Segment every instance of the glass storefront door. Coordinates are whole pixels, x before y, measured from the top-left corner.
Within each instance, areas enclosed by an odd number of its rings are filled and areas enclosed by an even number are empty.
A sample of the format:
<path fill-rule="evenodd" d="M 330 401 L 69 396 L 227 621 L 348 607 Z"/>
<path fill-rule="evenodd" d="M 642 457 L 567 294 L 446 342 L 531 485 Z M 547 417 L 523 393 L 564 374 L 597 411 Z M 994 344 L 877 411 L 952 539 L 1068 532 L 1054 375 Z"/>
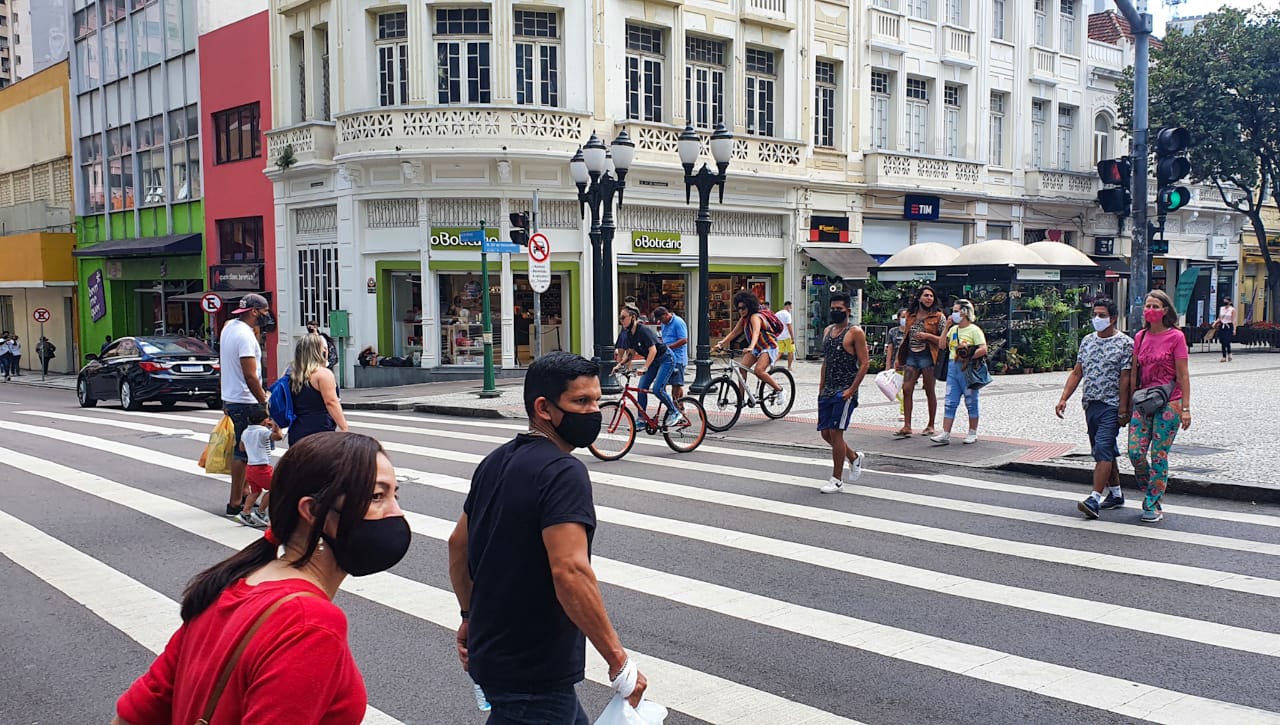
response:
<path fill-rule="evenodd" d="M 618 305 L 622 305 L 628 297 L 634 297 L 636 305 L 640 311 L 642 322 L 652 322 L 652 310 L 659 306 L 665 307 L 681 317 L 687 317 L 688 292 L 691 288 L 688 273 L 619 273 Z"/>
<path fill-rule="evenodd" d="M 439 273 L 439 297 L 441 328 L 440 352 L 442 364 L 457 365 L 483 365 L 483 298 L 486 288 L 479 274 L 470 272 L 450 273 Z M 490 273 L 487 287 L 492 319 L 493 343 L 496 359 L 502 347 L 502 332 L 501 283 L 499 274 Z"/>
<path fill-rule="evenodd" d="M 541 316 L 541 350 L 543 354 L 558 350 L 567 350 L 569 346 L 568 322 L 571 317 L 569 302 L 564 292 L 569 286 L 564 274 L 552 274 L 550 287 L 541 296 L 540 304 Z M 515 286 L 514 303 L 515 353 L 517 364 L 526 365 L 533 361 L 534 354 L 533 336 L 536 329 L 533 316 L 534 302 L 534 293 L 526 273 L 515 273 L 513 277 Z"/>
<path fill-rule="evenodd" d="M 419 365 L 423 346 L 422 312 L 420 304 L 421 296 L 421 274 L 413 272 L 391 272 L 391 302 L 393 315 L 392 354 L 397 357 L 410 357 L 415 367 Z"/>

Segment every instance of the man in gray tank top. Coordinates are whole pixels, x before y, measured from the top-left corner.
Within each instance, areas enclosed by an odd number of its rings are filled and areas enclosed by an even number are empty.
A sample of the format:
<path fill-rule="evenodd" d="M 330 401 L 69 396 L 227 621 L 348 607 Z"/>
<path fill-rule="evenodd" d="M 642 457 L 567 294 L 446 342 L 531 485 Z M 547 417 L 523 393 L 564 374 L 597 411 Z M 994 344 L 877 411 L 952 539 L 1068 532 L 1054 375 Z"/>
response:
<path fill-rule="evenodd" d="M 849 322 L 850 300 L 848 294 L 838 293 L 830 296 L 829 318 L 831 323 L 824 331 L 822 340 L 823 358 L 819 381 L 817 430 L 832 449 L 833 470 L 828 482 L 820 489 L 822 493 L 839 493 L 844 483 L 853 483 L 861 476 L 864 454 L 849 448 L 843 438 L 858 402 L 858 390 L 866 374 L 869 356 L 865 333 L 862 328 Z"/>

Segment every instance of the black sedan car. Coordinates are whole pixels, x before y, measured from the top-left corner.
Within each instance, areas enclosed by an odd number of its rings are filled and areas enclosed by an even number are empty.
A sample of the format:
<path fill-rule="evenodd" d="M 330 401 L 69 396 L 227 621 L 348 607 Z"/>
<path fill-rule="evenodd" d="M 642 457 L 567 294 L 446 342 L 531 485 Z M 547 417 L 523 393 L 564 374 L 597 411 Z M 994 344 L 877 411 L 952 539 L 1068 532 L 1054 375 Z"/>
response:
<path fill-rule="evenodd" d="M 118 399 L 126 410 L 138 410 L 144 402 L 157 401 L 169 408 L 181 400 L 204 401 L 210 409 L 221 406 L 219 360 L 217 354 L 201 340 L 195 338 L 155 336 L 151 337 L 124 337 L 116 340 L 99 356 L 89 355 L 90 361 L 78 372 L 77 395 L 81 407 L 94 407 L 99 400 Z"/>

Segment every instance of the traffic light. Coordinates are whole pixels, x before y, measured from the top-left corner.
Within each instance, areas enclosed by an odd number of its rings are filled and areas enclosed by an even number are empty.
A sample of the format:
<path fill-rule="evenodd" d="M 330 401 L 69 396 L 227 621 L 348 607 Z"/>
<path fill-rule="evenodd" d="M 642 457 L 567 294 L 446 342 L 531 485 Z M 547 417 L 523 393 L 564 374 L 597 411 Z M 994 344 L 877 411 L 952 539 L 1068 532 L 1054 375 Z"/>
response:
<path fill-rule="evenodd" d="M 1148 221 L 1148 234 L 1147 238 L 1149 251 L 1152 255 L 1163 254 L 1168 254 L 1169 250 L 1169 242 L 1164 237 L 1164 231 L 1163 226 Z"/>
<path fill-rule="evenodd" d="M 1131 178 L 1131 165 L 1129 159 L 1125 158 L 1100 161 L 1097 165 L 1097 171 L 1104 188 L 1097 192 L 1097 200 L 1104 212 L 1122 215 L 1128 215 L 1132 201 L 1129 190 Z"/>
<path fill-rule="evenodd" d="M 1173 185 L 1191 173 L 1191 162 L 1183 155 L 1190 144 L 1190 134 L 1183 128 L 1164 128 L 1159 131 L 1156 140 L 1157 215 L 1162 218 L 1169 212 L 1176 211 L 1188 205 L 1191 200 L 1191 193 L 1186 187 Z"/>
<path fill-rule="evenodd" d="M 510 236 L 511 242 L 522 246 L 528 245 L 530 225 L 528 212 L 514 212 L 509 215 L 511 225 Z"/>

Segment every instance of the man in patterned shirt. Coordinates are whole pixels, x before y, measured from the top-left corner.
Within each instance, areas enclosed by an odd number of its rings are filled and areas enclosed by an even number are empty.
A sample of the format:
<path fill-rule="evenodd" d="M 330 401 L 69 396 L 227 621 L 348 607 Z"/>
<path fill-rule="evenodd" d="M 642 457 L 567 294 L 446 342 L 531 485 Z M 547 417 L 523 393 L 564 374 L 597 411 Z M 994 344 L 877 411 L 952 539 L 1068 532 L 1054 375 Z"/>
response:
<path fill-rule="evenodd" d="M 1094 303 L 1092 324 L 1095 331 L 1083 339 L 1079 348 L 1077 362 L 1067 380 L 1063 394 L 1055 409 L 1056 415 L 1062 419 L 1068 400 L 1084 379 L 1083 401 L 1089 438 L 1094 459 L 1093 493 L 1076 507 L 1090 519 L 1098 519 L 1100 510 L 1121 507 L 1124 503 L 1116 462 L 1119 452 L 1116 442 L 1121 422 L 1129 417 L 1131 386 L 1130 374 L 1134 348 L 1133 339 L 1115 329 L 1117 305 L 1109 298 L 1099 298 Z"/>

